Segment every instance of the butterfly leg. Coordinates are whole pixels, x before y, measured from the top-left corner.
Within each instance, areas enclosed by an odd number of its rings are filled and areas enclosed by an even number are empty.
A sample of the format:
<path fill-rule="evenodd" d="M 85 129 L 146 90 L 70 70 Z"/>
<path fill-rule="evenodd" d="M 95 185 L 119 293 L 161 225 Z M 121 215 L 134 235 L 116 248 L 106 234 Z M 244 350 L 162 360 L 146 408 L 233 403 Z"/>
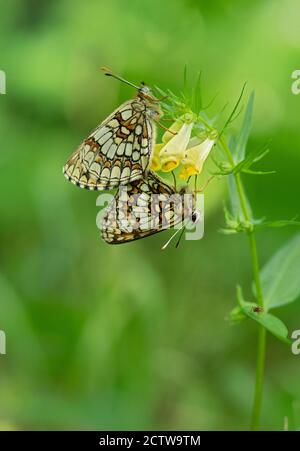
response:
<path fill-rule="evenodd" d="M 194 191 L 196 192 L 203 192 L 211 181 L 217 176 L 213 175 L 210 177 L 209 177 L 205 184 L 200 188 L 197 190 Z"/>
<path fill-rule="evenodd" d="M 172 175 L 174 184 L 174 188 L 176 192 L 177 191 L 177 187 L 176 178 L 174 171 L 173 170 L 171 171 Z"/>
<path fill-rule="evenodd" d="M 157 120 L 154 119 L 157 124 L 164 130 L 169 132 L 174 135 L 178 135 L 176 134 L 178 133 L 174 132 L 162 124 Z"/>

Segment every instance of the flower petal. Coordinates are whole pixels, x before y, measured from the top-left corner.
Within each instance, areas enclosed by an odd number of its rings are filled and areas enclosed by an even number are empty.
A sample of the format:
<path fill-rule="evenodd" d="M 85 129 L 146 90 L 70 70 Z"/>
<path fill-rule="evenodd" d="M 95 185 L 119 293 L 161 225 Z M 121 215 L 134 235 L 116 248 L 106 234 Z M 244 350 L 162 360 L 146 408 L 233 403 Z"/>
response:
<path fill-rule="evenodd" d="M 179 176 L 182 178 L 187 178 L 192 175 L 198 174 L 202 171 L 203 165 L 213 147 L 215 140 L 210 138 L 206 138 L 203 142 L 186 150 L 184 157 L 182 161 L 183 168 Z"/>
<path fill-rule="evenodd" d="M 161 161 L 162 171 L 168 172 L 176 168 L 184 157 L 185 153 L 190 137 L 193 126 L 193 123 L 184 123 L 176 135 L 171 138 L 167 143 L 161 150 L 159 155 Z"/>
<path fill-rule="evenodd" d="M 157 143 L 154 147 L 153 153 L 151 158 L 150 169 L 156 172 L 160 170 L 161 168 L 161 163 L 159 155 L 161 150 L 164 146 L 164 144 L 162 143 Z"/>

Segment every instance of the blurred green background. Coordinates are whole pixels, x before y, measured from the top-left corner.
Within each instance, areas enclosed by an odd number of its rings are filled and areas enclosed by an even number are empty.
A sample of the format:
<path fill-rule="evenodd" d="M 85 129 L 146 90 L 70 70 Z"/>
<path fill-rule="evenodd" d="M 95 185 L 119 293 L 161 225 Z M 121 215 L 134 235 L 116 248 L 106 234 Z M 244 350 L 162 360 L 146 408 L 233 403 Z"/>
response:
<path fill-rule="evenodd" d="M 232 327 L 224 319 L 235 304 L 235 284 L 241 283 L 250 297 L 251 270 L 245 236 L 226 237 L 217 232 L 224 222 L 222 208 L 226 193 L 219 182 L 212 183 L 206 194 L 206 219 L 204 240 L 183 242 L 178 250 L 171 247 L 163 253 L 159 249 L 171 233 L 167 232 L 128 245 L 112 247 L 101 241 L 95 223 L 97 194 L 78 189 L 63 179 L 61 167 L 91 129 L 122 102 L 134 94 L 131 88 L 103 76 L 98 70 L 105 64 L 134 82 L 140 81 L 177 91 L 181 89 L 183 67 L 186 62 L 192 75 L 200 68 L 204 73 L 204 95 L 208 101 L 217 91 L 216 110 L 229 101 L 232 106 L 245 80 L 257 92 L 251 146 L 259 145 L 272 137 L 271 153 L 260 167 L 278 170 L 274 176 L 244 178 L 255 215 L 272 219 L 292 218 L 299 213 L 300 186 L 299 181 L 300 149 L 299 119 L 300 97 L 291 93 L 291 73 L 299 68 L 300 6 L 298 0 L 246 1 L 147 0 L 73 1 L 10 0 L 2 3 L 0 23 L 0 68 L 7 73 L 7 95 L 0 95 L 1 171 L 1 222 L 0 327 L 7 335 L 7 355 L 0 357 L 0 429 L 248 429 L 254 382 L 257 329 L 251 322 Z M 281 429 L 286 415 L 291 429 L 300 427 L 299 357 L 293 356 L 289 348 L 269 336 L 262 428 Z M 295 229 L 264 230 L 257 238 L 262 265 L 282 243 L 295 233 Z M 286 322 L 290 331 L 300 328 L 300 302 L 274 312 Z"/>

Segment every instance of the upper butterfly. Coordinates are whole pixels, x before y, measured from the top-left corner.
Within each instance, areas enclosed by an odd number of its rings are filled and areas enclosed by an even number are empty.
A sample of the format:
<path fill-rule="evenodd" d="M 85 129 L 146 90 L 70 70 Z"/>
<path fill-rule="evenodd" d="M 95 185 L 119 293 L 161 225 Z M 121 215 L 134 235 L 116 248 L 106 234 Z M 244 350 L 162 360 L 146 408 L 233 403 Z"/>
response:
<path fill-rule="evenodd" d="M 79 187 L 91 190 L 99 190 L 110 189 L 143 178 L 146 174 L 151 160 L 152 150 L 155 143 L 155 127 L 154 120 L 158 121 L 162 114 L 159 104 L 159 100 L 152 95 L 150 88 L 143 84 L 139 87 L 112 73 L 109 69 L 103 68 L 106 75 L 111 76 L 138 89 L 136 97 L 124 103 L 107 118 L 83 141 L 64 166 L 63 171 L 66 178 Z"/>

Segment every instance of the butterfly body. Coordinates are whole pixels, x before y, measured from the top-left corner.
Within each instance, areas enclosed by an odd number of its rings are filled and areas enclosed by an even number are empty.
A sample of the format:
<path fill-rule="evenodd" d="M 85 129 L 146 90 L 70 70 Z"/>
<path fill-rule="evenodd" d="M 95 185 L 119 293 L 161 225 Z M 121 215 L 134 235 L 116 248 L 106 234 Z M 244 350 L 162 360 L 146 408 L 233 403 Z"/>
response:
<path fill-rule="evenodd" d="M 152 150 L 155 142 L 156 134 L 154 121 L 159 119 L 162 114 L 157 99 L 151 95 L 150 89 L 146 86 L 141 86 L 135 98 L 124 103 L 107 118 L 83 141 L 64 166 L 63 171 L 66 178 L 79 187 L 91 190 L 99 190 L 110 189 L 145 177 L 151 160 Z"/>

